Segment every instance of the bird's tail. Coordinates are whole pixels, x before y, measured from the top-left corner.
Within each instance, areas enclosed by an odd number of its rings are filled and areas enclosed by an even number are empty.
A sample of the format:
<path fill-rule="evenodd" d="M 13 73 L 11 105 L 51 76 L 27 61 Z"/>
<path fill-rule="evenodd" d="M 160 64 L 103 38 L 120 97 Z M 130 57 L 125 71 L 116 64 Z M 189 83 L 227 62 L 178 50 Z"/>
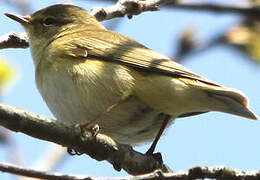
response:
<path fill-rule="evenodd" d="M 209 96 L 218 101 L 221 105 L 222 106 L 217 106 L 217 109 L 214 110 L 219 111 L 220 111 L 232 114 L 237 115 L 251 119 L 253 119 L 255 120 L 259 118 L 248 108 L 249 104 L 248 100 L 245 95 L 244 95 L 240 92 L 239 91 L 228 88 L 226 88 L 220 87 L 222 88 L 210 89 L 207 88 L 205 89 Z"/>

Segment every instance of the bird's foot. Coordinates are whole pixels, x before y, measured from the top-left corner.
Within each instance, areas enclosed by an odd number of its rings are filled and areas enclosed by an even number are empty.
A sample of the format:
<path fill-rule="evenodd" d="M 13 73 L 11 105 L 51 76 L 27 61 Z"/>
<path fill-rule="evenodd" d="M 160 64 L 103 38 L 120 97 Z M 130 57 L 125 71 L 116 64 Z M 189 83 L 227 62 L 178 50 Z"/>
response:
<path fill-rule="evenodd" d="M 161 165 L 163 162 L 162 156 L 160 152 L 156 153 L 152 152 L 154 151 L 149 151 L 150 149 L 146 152 L 146 155 L 153 157 L 153 159 L 154 159 L 160 163 Z"/>
<path fill-rule="evenodd" d="M 79 128 L 82 134 L 83 137 L 86 131 L 92 134 L 90 135 L 93 137 L 94 137 L 98 134 L 99 130 L 99 125 L 97 124 L 93 124 L 86 123 L 82 124 L 77 124 L 76 123 L 75 128 Z M 69 147 L 70 148 L 67 148 L 68 155 L 69 154 L 73 156 L 76 155 L 82 155 L 83 153 L 79 151 Z"/>
<path fill-rule="evenodd" d="M 91 135 L 95 137 L 98 133 L 100 129 L 98 124 L 86 123 L 79 125 L 82 132 L 87 131 L 88 131 L 92 134 Z"/>

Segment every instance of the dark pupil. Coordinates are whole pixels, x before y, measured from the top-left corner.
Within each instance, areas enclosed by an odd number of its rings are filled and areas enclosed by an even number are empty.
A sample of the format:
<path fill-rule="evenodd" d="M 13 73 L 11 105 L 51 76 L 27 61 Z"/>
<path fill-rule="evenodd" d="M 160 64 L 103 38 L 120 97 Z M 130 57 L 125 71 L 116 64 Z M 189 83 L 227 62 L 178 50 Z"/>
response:
<path fill-rule="evenodd" d="M 43 25 L 52 25 L 56 23 L 56 20 L 52 18 L 48 18 L 46 19 L 45 19 L 43 23 L 45 24 Z"/>

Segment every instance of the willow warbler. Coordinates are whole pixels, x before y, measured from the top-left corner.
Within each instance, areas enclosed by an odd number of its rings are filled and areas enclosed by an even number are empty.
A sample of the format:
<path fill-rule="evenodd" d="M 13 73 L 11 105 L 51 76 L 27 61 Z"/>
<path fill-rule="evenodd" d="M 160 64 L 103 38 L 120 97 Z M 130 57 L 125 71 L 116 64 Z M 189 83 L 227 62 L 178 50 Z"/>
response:
<path fill-rule="evenodd" d="M 28 35 L 31 52 L 36 70 L 35 76 L 38 89 L 50 109 L 57 119 L 70 124 L 94 123 L 99 125 L 100 132 L 107 134 L 120 143 L 134 145 L 154 140 L 153 146 L 149 150 L 150 154 L 154 149 L 156 144 L 164 129 L 170 125 L 175 118 L 190 116 L 213 111 L 218 111 L 241 116 L 251 119 L 257 119 L 256 115 L 248 108 L 248 100 L 242 93 L 236 90 L 224 87 L 194 73 L 183 66 L 129 38 L 117 33 L 108 30 L 86 11 L 76 6 L 59 4 L 51 6 L 36 12 L 28 16 L 21 16 L 6 14 L 10 18 L 20 23 L 25 29 Z"/>

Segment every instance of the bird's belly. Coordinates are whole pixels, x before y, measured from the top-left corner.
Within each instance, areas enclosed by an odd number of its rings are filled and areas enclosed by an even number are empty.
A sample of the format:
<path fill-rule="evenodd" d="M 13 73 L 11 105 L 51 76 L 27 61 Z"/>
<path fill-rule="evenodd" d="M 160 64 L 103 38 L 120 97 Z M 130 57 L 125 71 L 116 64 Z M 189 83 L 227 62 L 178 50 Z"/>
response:
<path fill-rule="evenodd" d="M 101 131 L 108 135 L 112 137 L 119 142 L 127 144 L 131 144 L 135 145 L 143 142 L 152 141 L 157 134 L 166 116 L 166 114 L 161 113 L 154 110 L 141 101 L 136 97 L 131 97 L 116 108 L 111 111 L 103 116 L 98 122 L 101 127 Z"/>
<path fill-rule="evenodd" d="M 84 87 L 78 84 L 73 77 L 66 71 L 59 72 L 55 71 L 48 71 L 48 75 L 45 74 L 41 74 L 41 78 L 37 77 L 37 85 L 40 92 L 49 108 L 57 119 L 63 122 L 71 124 L 75 124 L 92 123 L 93 121 L 100 126 L 100 132 L 112 137 L 115 140 L 121 143 L 134 145 L 150 141 L 152 141 L 158 132 L 166 115 L 166 114 L 156 111 L 138 98 L 138 97 L 130 95 L 124 99 L 125 98 L 120 97 L 121 92 L 118 91 L 118 88 L 113 88 L 115 82 L 111 80 L 111 83 L 101 83 L 110 80 L 99 81 L 84 83 Z M 108 108 L 118 103 L 120 104 L 109 112 L 103 114 Z"/>
<path fill-rule="evenodd" d="M 106 109 L 110 107 L 115 103 L 117 99 L 109 101 L 104 102 L 104 99 L 99 99 L 99 98 L 87 101 L 82 100 L 84 99 L 80 94 L 80 92 L 75 92 L 73 97 L 66 99 L 67 95 L 62 93 L 57 93 L 61 91 L 57 89 L 52 89 L 52 93 L 48 93 L 46 100 L 46 102 L 53 113 L 57 119 L 70 124 L 74 124 L 93 123 L 98 124 L 100 128 L 100 133 L 104 133 L 120 143 L 136 145 L 145 142 L 152 141 L 158 132 L 166 115 L 162 113 L 156 111 L 141 101 L 136 97 L 131 97 L 121 104 L 117 107 L 108 112 L 103 114 L 106 110 Z M 94 101 L 96 103 L 87 103 Z M 106 94 L 110 96 L 112 95 Z"/>

